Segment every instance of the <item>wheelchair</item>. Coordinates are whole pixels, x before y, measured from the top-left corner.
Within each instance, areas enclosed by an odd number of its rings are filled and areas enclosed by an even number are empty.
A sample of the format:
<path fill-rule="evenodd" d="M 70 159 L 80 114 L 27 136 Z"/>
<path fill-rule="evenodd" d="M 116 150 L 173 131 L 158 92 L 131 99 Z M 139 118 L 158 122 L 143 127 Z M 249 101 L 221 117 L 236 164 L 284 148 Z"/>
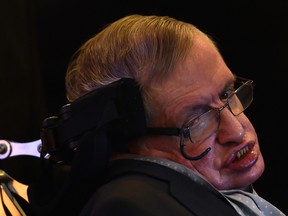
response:
<path fill-rule="evenodd" d="M 8 215 L 14 215 L 7 205 L 8 200 L 15 211 L 15 215 L 25 216 L 78 215 L 85 204 L 102 182 L 109 156 L 112 151 L 125 151 L 124 144 L 145 134 L 147 129 L 143 103 L 139 87 L 135 80 L 128 78 L 123 78 L 108 85 L 95 90 L 79 98 L 73 102 L 62 106 L 58 115 L 52 116 L 43 120 L 40 132 L 40 138 L 31 142 L 21 143 L 8 140 L 0 140 L 0 165 L 4 163 L 1 167 L 0 172 L 1 197 L 3 210 Z M 5 162 L 9 160 L 16 161 L 24 157 L 33 160 L 34 171 L 21 176 L 17 176 L 17 170 L 5 171 Z M 24 185 L 24 193 L 20 194 L 15 187 L 16 182 Z M 21 180 L 33 175 L 32 180 Z M 24 196 L 27 190 L 27 197 Z"/>

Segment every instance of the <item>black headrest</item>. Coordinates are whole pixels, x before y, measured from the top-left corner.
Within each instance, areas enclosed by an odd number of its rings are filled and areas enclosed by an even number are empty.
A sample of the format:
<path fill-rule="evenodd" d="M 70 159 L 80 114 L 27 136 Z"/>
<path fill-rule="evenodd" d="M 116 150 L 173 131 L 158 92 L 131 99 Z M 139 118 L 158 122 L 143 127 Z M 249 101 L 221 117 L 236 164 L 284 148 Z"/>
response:
<path fill-rule="evenodd" d="M 28 195 L 31 208 L 36 215 L 46 216 L 55 215 L 78 215 L 89 198 L 93 193 L 102 183 L 105 177 L 105 171 L 111 151 L 124 149 L 124 144 L 146 133 L 146 122 L 143 103 L 138 84 L 133 79 L 125 78 L 87 94 L 72 103 L 63 106 L 59 115 L 50 117 L 44 120 L 41 132 L 42 147 L 41 154 L 41 158 L 43 166 L 38 180 L 29 185 L 28 190 Z"/>
<path fill-rule="evenodd" d="M 113 148 L 122 149 L 122 144 L 145 134 L 146 128 L 146 122 L 144 108 L 142 99 L 138 84 L 134 79 L 127 78 L 123 78 L 104 87 L 95 90 L 81 97 L 70 104 L 67 104 L 62 107 L 59 115 L 46 118 L 43 122 L 43 126 L 41 131 L 42 149 L 42 156 L 47 158 L 47 155 L 58 163 L 61 162 L 69 162 L 71 156 L 70 154 L 75 152 L 79 146 L 79 140 L 85 133 L 106 127 L 105 133 L 107 133 L 110 141 L 113 142 Z"/>

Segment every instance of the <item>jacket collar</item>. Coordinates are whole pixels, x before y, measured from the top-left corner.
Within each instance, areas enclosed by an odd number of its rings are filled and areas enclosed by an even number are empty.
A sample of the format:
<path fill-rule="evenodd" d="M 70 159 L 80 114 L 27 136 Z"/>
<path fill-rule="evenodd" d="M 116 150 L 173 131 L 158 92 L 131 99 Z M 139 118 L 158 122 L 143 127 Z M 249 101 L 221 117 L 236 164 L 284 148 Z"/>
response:
<path fill-rule="evenodd" d="M 136 160 L 132 159 L 121 159 L 110 162 L 109 176 L 108 177 L 110 180 L 120 175 L 131 174 L 135 173 L 145 175 L 154 178 L 160 179 L 166 182 L 169 182 L 170 195 L 174 197 L 180 203 L 196 215 L 212 215 L 217 216 L 230 215 L 228 216 L 238 215 L 231 205 L 218 191 L 214 191 L 207 187 L 194 181 L 189 177 L 178 172 L 172 169 L 153 162 Z"/>

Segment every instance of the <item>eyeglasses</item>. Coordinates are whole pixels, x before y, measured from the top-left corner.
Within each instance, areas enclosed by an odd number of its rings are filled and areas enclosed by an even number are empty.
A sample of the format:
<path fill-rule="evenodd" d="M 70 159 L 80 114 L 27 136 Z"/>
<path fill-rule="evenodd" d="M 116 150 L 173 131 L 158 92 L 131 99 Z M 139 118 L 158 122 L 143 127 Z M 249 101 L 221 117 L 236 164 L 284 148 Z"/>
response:
<path fill-rule="evenodd" d="M 213 134 L 217 132 L 219 127 L 220 121 L 220 112 L 227 107 L 234 116 L 238 116 L 243 112 L 249 107 L 253 100 L 253 82 L 254 81 L 239 77 L 236 76 L 235 85 L 236 90 L 228 97 L 226 103 L 222 107 L 218 108 L 213 108 L 204 113 L 190 121 L 187 125 L 181 128 L 148 128 L 148 134 L 161 135 L 166 135 L 179 136 L 182 138 L 189 138 L 192 143 L 195 144 L 201 143 Z"/>

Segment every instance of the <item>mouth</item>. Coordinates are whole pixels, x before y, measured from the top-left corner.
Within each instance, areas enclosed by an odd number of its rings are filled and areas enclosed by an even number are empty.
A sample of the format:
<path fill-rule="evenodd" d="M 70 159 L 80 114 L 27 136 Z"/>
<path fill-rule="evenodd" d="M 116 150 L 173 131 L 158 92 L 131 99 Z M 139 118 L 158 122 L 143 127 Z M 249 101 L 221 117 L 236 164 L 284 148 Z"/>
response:
<path fill-rule="evenodd" d="M 254 150 L 254 144 L 252 143 L 250 143 L 239 149 L 230 155 L 229 159 L 226 160 L 224 167 L 237 171 L 246 170 L 252 167 L 257 161 L 258 156 L 257 151 Z"/>
<path fill-rule="evenodd" d="M 237 161 L 241 160 L 243 158 L 248 154 L 249 154 L 250 151 L 251 153 L 251 148 L 250 150 L 249 146 L 245 146 L 245 147 L 241 149 L 241 150 L 236 153 L 236 156 L 234 162 Z"/>

